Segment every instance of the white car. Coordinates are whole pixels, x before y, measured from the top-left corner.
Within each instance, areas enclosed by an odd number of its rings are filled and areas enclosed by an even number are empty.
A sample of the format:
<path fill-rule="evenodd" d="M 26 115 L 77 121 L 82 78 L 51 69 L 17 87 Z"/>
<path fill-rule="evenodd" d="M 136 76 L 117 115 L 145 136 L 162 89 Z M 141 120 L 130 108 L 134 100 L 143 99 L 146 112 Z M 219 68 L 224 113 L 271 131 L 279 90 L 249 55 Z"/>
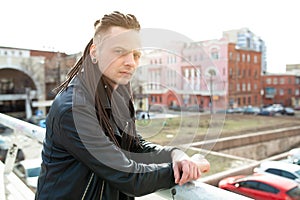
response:
<path fill-rule="evenodd" d="M 295 149 L 291 149 L 288 153 L 288 154 L 287 158 L 288 162 L 295 164 L 300 165 L 300 148 L 293 148 Z"/>
<path fill-rule="evenodd" d="M 281 161 L 265 161 L 261 163 L 259 167 L 255 168 L 254 171 L 256 173 L 269 173 L 284 177 L 290 179 L 294 180 L 299 183 L 300 183 L 300 166 L 294 164 Z"/>
<path fill-rule="evenodd" d="M 14 169 L 13 167 L 13 172 L 23 181 L 30 187 L 36 190 L 38 178 L 40 173 L 42 160 L 41 158 L 36 158 L 38 159 L 26 159 L 15 164 Z"/>

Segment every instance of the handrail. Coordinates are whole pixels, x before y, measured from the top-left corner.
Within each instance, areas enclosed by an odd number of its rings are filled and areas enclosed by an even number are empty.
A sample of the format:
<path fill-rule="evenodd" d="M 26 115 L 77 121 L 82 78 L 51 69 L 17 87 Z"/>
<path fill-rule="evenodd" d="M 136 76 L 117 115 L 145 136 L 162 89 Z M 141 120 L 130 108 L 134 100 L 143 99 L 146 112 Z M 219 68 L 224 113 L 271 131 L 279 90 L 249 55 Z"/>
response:
<path fill-rule="evenodd" d="M 200 199 L 208 200 L 213 199 L 226 199 L 249 200 L 249 198 L 227 191 L 221 189 L 217 187 L 204 183 L 200 180 L 180 186 L 178 185 L 169 190 L 165 190 L 167 196 L 159 192 L 150 194 L 145 196 L 136 198 L 137 200 L 158 199 L 169 199 L 184 200 L 191 199 L 195 200 Z M 27 136 L 41 143 L 43 142 L 45 135 L 46 129 L 38 126 L 12 117 L 4 114 L 0 113 L 0 122 L 4 125 L 14 130 L 16 134 L 22 134 Z M 20 189 L 22 187 L 27 187 L 22 183 L 16 177 L 13 173 L 5 173 L 2 167 L 0 178 L 1 180 L 1 176 L 4 177 L 4 181 L 1 181 L 0 184 L 3 184 L 6 188 L 8 190 L 6 181 L 9 180 L 10 184 L 10 188 L 12 193 L 17 193 L 12 191 L 19 191 Z M 29 189 L 21 189 L 24 192 L 16 195 L 23 195 L 26 190 L 26 195 L 31 199 L 34 194 Z M 2 194 L 1 190 L 1 185 L 0 186 L 0 198 Z M 11 185 L 13 184 L 17 184 L 13 187 Z"/>
<path fill-rule="evenodd" d="M 42 143 L 45 137 L 46 129 L 19 119 L 13 117 L 0 113 L 0 122 L 4 125 L 14 130 L 17 134 L 20 133 L 25 135 L 33 139 L 38 141 L 38 142 Z"/>

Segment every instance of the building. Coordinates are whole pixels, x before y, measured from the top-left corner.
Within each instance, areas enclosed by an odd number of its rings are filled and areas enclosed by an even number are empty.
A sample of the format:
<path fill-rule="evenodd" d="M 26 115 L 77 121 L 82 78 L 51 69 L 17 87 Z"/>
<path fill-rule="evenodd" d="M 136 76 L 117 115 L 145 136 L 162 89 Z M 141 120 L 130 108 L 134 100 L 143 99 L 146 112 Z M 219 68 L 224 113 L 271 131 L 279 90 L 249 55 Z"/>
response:
<path fill-rule="evenodd" d="M 68 55 L 64 53 L 48 51 L 26 49 L 9 47 L 0 47 L 0 112 L 8 113 L 18 118 L 27 119 L 31 117 L 33 111 L 42 110 L 45 115 L 48 110 L 44 107 L 32 107 L 32 102 L 42 102 L 53 99 L 54 96 L 51 92 L 65 77 L 68 70 L 76 61 L 78 55 Z"/>
<path fill-rule="evenodd" d="M 143 57 L 143 73 L 139 73 L 139 78 L 143 77 L 143 82 L 147 84 L 147 88 L 142 91 L 148 96 L 149 105 L 158 104 L 169 107 L 179 107 L 184 108 L 189 106 L 198 105 L 207 109 L 215 108 L 215 110 L 224 109 L 228 107 L 249 106 L 247 105 L 258 106 L 262 105 L 261 90 L 261 52 L 255 50 L 240 48 L 234 43 L 229 43 L 225 37 L 218 40 L 210 40 L 198 42 L 183 43 L 179 45 L 176 53 L 164 50 L 157 50 L 149 52 Z"/>
<path fill-rule="evenodd" d="M 280 74 L 267 74 L 263 76 L 263 82 L 264 92 L 263 101 L 264 105 L 277 104 L 281 104 L 284 106 L 290 106 L 295 107 L 300 105 L 300 75 L 296 75 L 295 73 L 284 73 Z"/>
<path fill-rule="evenodd" d="M 262 89 L 261 63 L 261 53 L 257 51 L 237 48 L 236 44 L 232 43 L 228 43 L 228 89 L 229 107 L 242 107 L 250 105 L 255 106 L 261 106 L 262 102 Z"/>
<path fill-rule="evenodd" d="M 261 52 L 262 56 L 261 67 L 261 75 L 267 72 L 266 50 L 266 46 L 264 41 L 259 37 L 252 32 L 247 28 L 242 28 L 240 29 L 224 31 L 223 33 L 223 37 L 227 39 L 230 43 L 235 43 L 237 47 L 237 48 L 241 49 L 250 50 L 254 51 Z"/>

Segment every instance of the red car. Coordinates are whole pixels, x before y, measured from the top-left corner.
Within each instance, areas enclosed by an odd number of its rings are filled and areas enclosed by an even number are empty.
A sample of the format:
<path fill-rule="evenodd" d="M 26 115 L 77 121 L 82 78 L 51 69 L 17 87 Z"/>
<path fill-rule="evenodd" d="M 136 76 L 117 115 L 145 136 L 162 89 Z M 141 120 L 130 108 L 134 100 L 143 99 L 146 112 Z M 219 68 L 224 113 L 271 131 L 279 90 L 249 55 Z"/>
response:
<path fill-rule="evenodd" d="M 227 190 L 258 200 L 300 200 L 300 186 L 295 181 L 282 177 L 270 174 L 254 174 L 252 175 L 242 175 L 230 177 L 224 179 L 219 182 L 219 188 Z"/>

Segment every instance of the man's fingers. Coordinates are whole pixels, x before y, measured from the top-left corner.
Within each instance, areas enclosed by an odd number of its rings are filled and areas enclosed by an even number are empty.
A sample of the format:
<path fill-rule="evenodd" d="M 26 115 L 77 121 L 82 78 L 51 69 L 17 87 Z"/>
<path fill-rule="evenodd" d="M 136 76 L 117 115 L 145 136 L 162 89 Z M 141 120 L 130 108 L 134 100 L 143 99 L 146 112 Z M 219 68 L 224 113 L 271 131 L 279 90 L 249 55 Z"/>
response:
<path fill-rule="evenodd" d="M 175 183 L 178 183 L 180 179 L 180 170 L 178 164 L 174 163 L 173 169 L 174 173 Z"/>
<path fill-rule="evenodd" d="M 186 161 L 182 161 L 181 163 L 182 167 L 182 174 L 180 178 L 179 185 L 183 185 L 184 183 L 188 182 L 190 175 L 191 172 L 189 164 L 190 164 L 190 163 Z"/>

